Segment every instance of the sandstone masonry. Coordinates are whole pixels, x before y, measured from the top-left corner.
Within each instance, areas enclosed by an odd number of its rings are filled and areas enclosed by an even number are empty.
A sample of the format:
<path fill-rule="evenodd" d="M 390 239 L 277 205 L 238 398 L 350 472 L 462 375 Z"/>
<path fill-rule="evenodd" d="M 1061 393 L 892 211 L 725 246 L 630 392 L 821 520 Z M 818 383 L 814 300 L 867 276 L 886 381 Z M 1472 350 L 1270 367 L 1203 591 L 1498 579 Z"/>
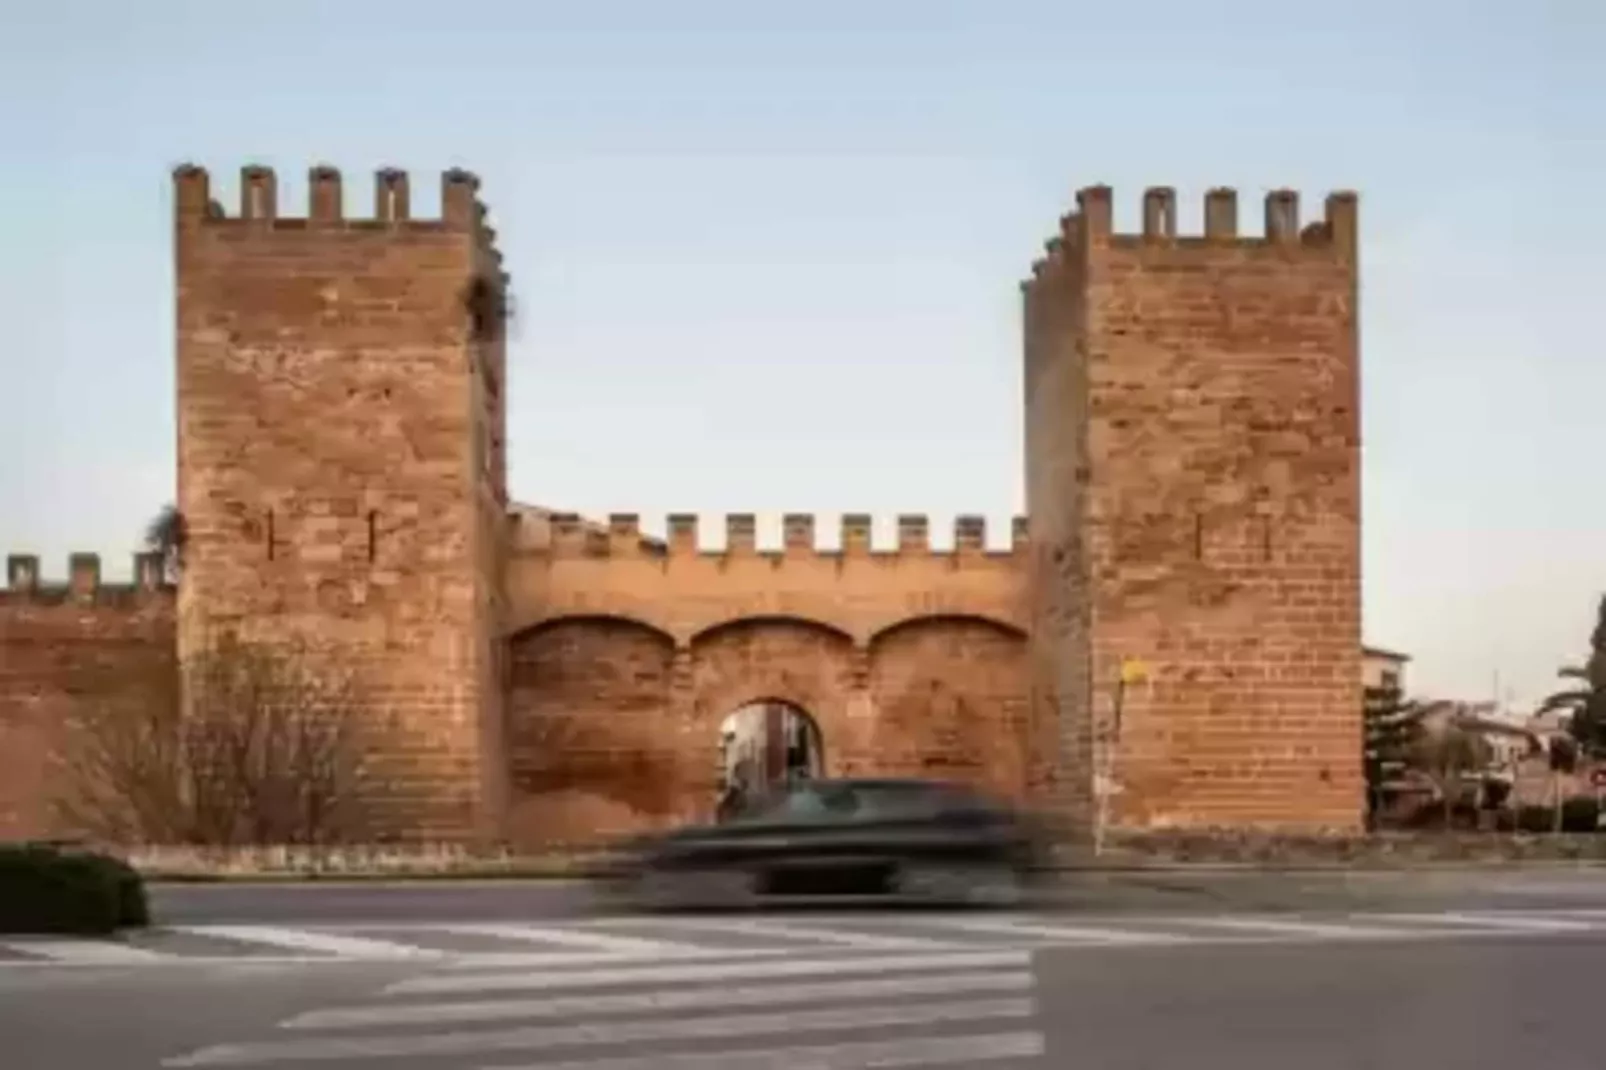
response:
<path fill-rule="evenodd" d="M 666 540 L 645 537 L 634 514 L 594 521 L 507 501 L 506 358 L 499 311 L 507 280 L 472 175 L 445 175 L 440 219 L 413 218 L 406 175 L 381 172 L 372 218 L 346 218 L 339 174 L 313 169 L 307 218 L 281 218 L 274 174 L 247 167 L 235 215 L 214 203 L 205 171 L 175 173 L 180 507 L 190 536 L 178 600 L 153 578 L 115 596 L 83 575 L 64 593 L 37 586 L 37 561 L 15 557 L 0 613 L 0 774 L 30 767 L 71 701 L 76 664 L 93 651 L 193 651 L 223 632 L 297 642 L 359 674 L 374 718 L 390 727 L 384 759 L 387 832 L 408 839 L 574 841 L 707 815 L 714 802 L 719 721 L 744 703 L 778 699 L 804 707 L 822 728 L 827 773 L 953 775 L 1054 810 L 1074 836 L 1096 823 L 1095 772 L 1121 786 L 1106 818 L 1121 829 L 1216 826 L 1306 832 L 1358 829 L 1361 818 L 1355 201 L 1330 197 L 1323 221 L 1300 230 L 1293 194 L 1272 194 L 1263 237 L 1240 236 L 1231 192 L 1210 194 L 1203 237 L 1178 237 L 1170 191 L 1146 193 L 1142 234 L 1113 233 L 1109 190 L 1088 188 L 1024 286 L 1028 512 L 998 549 L 978 517 L 958 520 L 951 552 L 931 549 L 925 517 L 898 517 L 896 551 L 872 551 L 868 515 L 844 516 L 838 549 L 816 547 L 813 516 L 787 516 L 781 546 L 757 546 L 752 516 L 728 516 L 723 548 L 703 547 L 694 516 L 671 516 Z M 52 831 L 42 777 L 0 776 L 0 835 Z"/>

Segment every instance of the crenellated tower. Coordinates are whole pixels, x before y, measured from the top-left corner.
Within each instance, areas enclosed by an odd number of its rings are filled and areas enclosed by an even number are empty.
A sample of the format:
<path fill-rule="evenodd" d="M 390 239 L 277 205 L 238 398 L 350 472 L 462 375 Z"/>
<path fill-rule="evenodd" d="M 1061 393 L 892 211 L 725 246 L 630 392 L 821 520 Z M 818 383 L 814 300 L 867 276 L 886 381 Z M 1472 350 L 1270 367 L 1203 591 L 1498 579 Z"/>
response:
<path fill-rule="evenodd" d="M 1219 188 L 1206 194 L 1203 235 L 1178 235 L 1174 191 L 1151 188 L 1143 197 L 1141 234 L 1115 231 L 1108 187 L 1086 188 L 1024 285 L 1027 491 L 1032 528 L 1033 682 L 1038 717 L 1059 727 L 1057 805 L 1083 833 L 1100 821 L 1096 785 L 1112 786 L 1106 824 L 1134 828 L 1233 826 L 1292 830 L 1357 829 L 1364 809 L 1360 741 L 1360 447 L 1357 318 L 1357 201 L 1349 192 L 1328 196 L 1323 219 L 1301 228 L 1297 193 L 1277 190 L 1266 197 L 1263 234 L 1240 234 L 1236 192 Z"/>
<path fill-rule="evenodd" d="M 187 524 L 186 562 L 179 607 L 181 656 L 225 631 L 263 640 L 292 640 L 358 676 L 359 693 L 385 731 L 383 833 L 425 839 L 495 836 L 503 807 L 500 769 L 502 563 L 505 551 L 505 358 L 502 336 L 507 281 L 474 176 L 458 170 L 444 174 L 439 218 L 413 219 L 407 174 L 388 169 L 377 174 L 372 217 L 347 218 L 340 174 L 327 166 L 311 169 L 307 218 L 282 217 L 274 172 L 257 166 L 242 169 L 239 211 L 229 215 L 213 198 L 207 171 L 189 165 L 176 170 L 178 503 Z"/>

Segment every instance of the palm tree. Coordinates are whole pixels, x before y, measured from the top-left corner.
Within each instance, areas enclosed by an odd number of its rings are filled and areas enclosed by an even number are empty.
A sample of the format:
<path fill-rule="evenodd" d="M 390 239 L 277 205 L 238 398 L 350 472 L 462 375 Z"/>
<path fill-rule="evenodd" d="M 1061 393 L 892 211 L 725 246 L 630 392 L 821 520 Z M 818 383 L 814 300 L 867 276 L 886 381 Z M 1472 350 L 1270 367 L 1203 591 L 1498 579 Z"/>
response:
<path fill-rule="evenodd" d="M 184 550 L 186 543 L 186 528 L 184 518 L 175 505 L 170 503 L 163 506 L 147 525 L 144 534 L 144 543 L 148 551 L 160 553 L 166 579 L 176 584 L 182 571 Z"/>
<path fill-rule="evenodd" d="M 1597 612 L 1597 621 L 1590 639 L 1591 653 L 1585 665 L 1565 667 L 1559 671 L 1559 677 L 1575 683 L 1547 697 L 1536 710 L 1536 716 L 1558 711 L 1565 715 L 1568 731 L 1585 753 L 1594 758 L 1606 757 L 1606 596 L 1602 596 Z"/>

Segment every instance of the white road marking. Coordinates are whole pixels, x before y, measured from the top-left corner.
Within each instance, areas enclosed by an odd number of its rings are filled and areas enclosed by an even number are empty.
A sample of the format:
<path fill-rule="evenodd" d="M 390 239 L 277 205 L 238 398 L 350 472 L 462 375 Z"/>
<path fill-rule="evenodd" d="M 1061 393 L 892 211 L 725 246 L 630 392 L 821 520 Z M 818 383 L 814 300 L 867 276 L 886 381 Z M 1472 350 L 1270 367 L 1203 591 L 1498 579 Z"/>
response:
<path fill-rule="evenodd" d="M 1194 938 L 1170 933 L 1096 927 L 1060 925 L 1040 922 L 1035 919 L 996 920 L 982 919 L 952 919 L 943 922 L 944 927 L 981 935 L 1011 936 L 1034 942 L 1069 943 L 1111 946 L 1165 945 L 1197 942 Z"/>
<path fill-rule="evenodd" d="M 804 924 L 798 925 L 736 917 L 679 919 L 673 924 L 678 928 L 726 933 L 795 942 L 800 941 L 871 950 L 952 949 L 953 942 L 916 937 L 865 933 Z M 636 919 L 621 919 L 633 923 L 643 923 Z"/>
<path fill-rule="evenodd" d="M 757 987 L 711 987 L 671 988 L 652 991 L 449 1003 L 366 1006 L 309 1011 L 281 1023 L 281 1028 L 300 1030 L 480 1022 L 525 1018 L 577 1018 L 587 1014 L 596 1016 L 817 1003 L 851 1003 L 869 999 L 982 992 L 1028 992 L 1035 983 L 1030 971 L 1010 970 L 831 980 Z"/>
<path fill-rule="evenodd" d="M 506 924 L 453 924 L 435 927 L 430 931 L 457 933 L 517 942 L 521 941 L 626 955 L 678 954 L 700 949 L 688 944 L 640 937 L 613 935 L 586 927 L 548 927 Z"/>
<path fill-rule="evenodd" d="M 612 952 L 490 952 L 453 953 L 441 961 L 440 968 L 451 971 L 483 970 L 492 968 L 519 969 L 577 966 L 601 966 L 652 962 L 675 963 L 717 960 L 747 960 L 778 959 L 797 952 L 795 948 L 741 948 L 729 949 L 693 947 L 682 951 L 667 951 L 648 954 Z"/>
<path fill-rule="evenodd" d="M 163 1062 L 166 1067 L 245 1065 L 277 1062 L 391 1057 L 409 1059 L 594 1045 L 728 1039 L 766 1035 L 931 1025 L 1034 1017 L 1038 1009 L 1030 998 L 879 1006 L 709 1017 L 592 1022 L 505 1030 L 340 1038 L 217 1045 Z"/>
<path fill-rule="evenodd" d="M 593 988 L 662 982 L 672 984 L 699 981 L 722 981 L 738 978 L 790 978 L 824 975 L 836 976 L 915 971 L 957 970 L 1002 967 L 1026 968 L 1033 959 L 1027 950 L 986 950 L 970 952 L 913 954 L 897 956 L 839 956 L 773 959 L 768 961 L 718 961 L 701 963 L 628 965 L 556 972 L 528 972 L 497 974 L 433 974 L 395 982 L 383 990 L 386 995 L 511 990 L 548 990 L 568 988 Z"/>
<path fill-rule="evenodd" d="M 171 927 L 167 931 L 318 954 L 344 960 L 399 960 L 443 957 L 445 953 L 405 944 L 329 932 L 246 925 L 203 925 L 196 926 Z"/>
<path fill-rule="evenodd" d="M 1324 922 L 1301 921 L 1279 918 L 1210 916 L 1181 919 L 1166 919 L 1166 923 L 1252 934 L 1301 939 L 1327 940 L 1400 938 L 1408 938 L 1415 934 L 1409 931 L 1371 926 Z"/>
<path fill-rule="evenodd" d="M 1589 931 L 1597 927 L 1582 920 L 1548 914 L 1539 916 L 1501 912 L 1441 912 L 1422 914 L 1388 914 L 1375 916 L 1392 922 L 1439 927 L 1462 927 L 1486 930 L 1492 932 L 1560 933 Z"/>
<path fill-rule="evenodd" d="M 0 942 L 0 947 L 38 958 L 28 964 L 77 965 L 109 965 L 148 964 L 161 961 L 166 957 L 152 950 L 107 940 L 77 939 L 14 939 Z"/>
<path fill-rule="evenodd" d="M 1040 1032 L 961 1036 L 717 1052 L 704 1052 L 527 1064 L 517 1067 L 485 1068 L 489 1070 L 894 1070 L 907 1067 L 964 1066 L 1008 1059 L 1039 1058 L 1047 1054 L 1046 1040 Z"/>

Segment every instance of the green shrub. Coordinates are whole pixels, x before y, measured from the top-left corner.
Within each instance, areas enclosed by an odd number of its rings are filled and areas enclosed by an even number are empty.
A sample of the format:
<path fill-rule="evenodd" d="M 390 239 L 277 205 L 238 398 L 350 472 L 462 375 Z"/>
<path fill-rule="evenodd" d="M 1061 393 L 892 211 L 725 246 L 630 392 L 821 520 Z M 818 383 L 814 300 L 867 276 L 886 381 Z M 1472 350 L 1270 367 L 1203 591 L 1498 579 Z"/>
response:
<path fill-rule="evenodd" d="M 144 885 L 138 874 L 121 860 L 85 851 L 65 850 L 49 845 L 0 846 L 0 932 L 96 935 L 114 932 L 119 928 L 145 926 L 150 920 Z"/>

